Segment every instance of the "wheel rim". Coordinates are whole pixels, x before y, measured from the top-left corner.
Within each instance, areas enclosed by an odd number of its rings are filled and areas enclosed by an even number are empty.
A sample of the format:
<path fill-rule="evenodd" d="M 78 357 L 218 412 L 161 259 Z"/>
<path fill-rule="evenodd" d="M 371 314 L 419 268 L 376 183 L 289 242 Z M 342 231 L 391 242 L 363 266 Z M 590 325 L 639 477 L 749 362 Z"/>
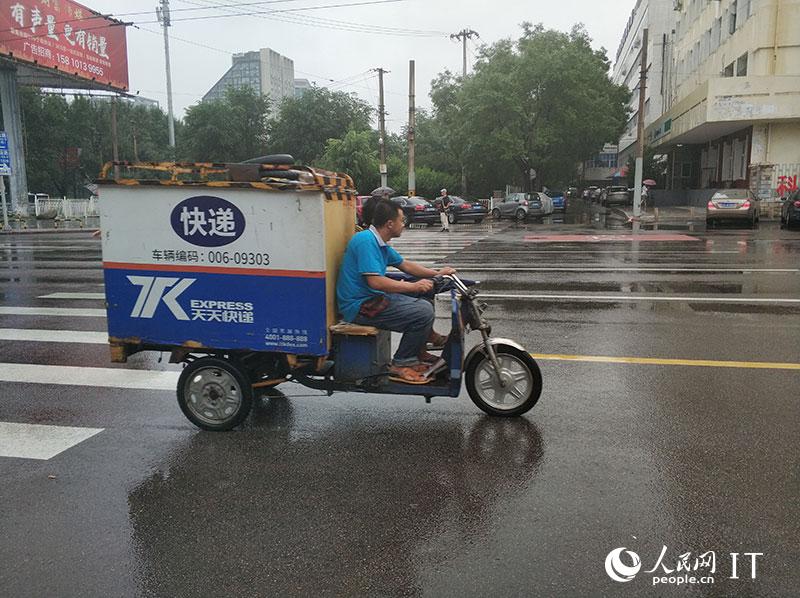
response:
<path fill-rule="evenodd" d="M 480 398 L 488 405 L 498 410 L 513 410 L 523 405 L 530 396 L 534 385 L 533 375 L 526 363 L 517 357 L 509 354 L 498 354 L 497 356 L 500 367 L 500 377 L 498 377 L 490 360 L 485 358 L 475 371 L 475 388 Z M 506 382 L 506 387 L 501 386 L 501 378 Z"/>
<path fill-rule="evenodd" d="M 197 370 L 187 382 L 185 388 L 186 405 L 198 419 L 208 424 L 216 425 L 231 419 L 240 409 L 242 402 L 242 393 L 240 385 L 230 373 L 218 367 L 208 367 Z"/>
<path fill-rule="evenodd" d="M 524 220 L 525 216 L 525 212 L 521 210 L 519 211 L 518 211 L 516 216 L 517 218 L 517 220 Z"/>

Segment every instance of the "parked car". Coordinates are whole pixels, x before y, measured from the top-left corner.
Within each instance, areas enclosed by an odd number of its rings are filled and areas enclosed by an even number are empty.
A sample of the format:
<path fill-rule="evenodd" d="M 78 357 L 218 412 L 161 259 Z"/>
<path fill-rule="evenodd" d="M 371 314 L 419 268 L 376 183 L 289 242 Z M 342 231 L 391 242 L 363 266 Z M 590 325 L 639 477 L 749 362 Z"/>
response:
<path fill-rule="evenodd" d="M 404 196 L 398 196 L 390 199 L 401 207 L 405 216 L 406 224 L 425 224 L 430 225 L 439 222 L 439 211 L 433 204 L 424 198 L 419 196 L 414 196 L 410 197 Z"/>
<path fill-rule="evenodd" d="M 565 195 L 563 191 L 557 191 L 549 190 L 547 194 L 552 200 L 554 210 L 559 211 L 566 211 L 566 199 Z"/>
<path fill-rule="evenodd" d="M 760 204 L 749 189 L 724 189 L 716 192 L 708 203 L 706 213 L 706 221 L 707 227 L 711 227 L 722 221 L 736 221 L 748 223 L 752 228 L 756 227 L 760 219 Z"/>
<path fill-rule="evenodd" d="M 553 203 L 551 198 L 543 193 L 511 193 L 501 202 L 495 204 L 492 214 L 495 220 L 499 220 L 505 217 L 523 221 L 530 217 L 543 217 L 553 213 Z"/>
<path fill-rule="evenodd" d="M 796 225 L 800 225 L 800 191 L 795 191 L 793 194 L 783 200 L 781 211 L 781 226 L 790 229 Z"/>
<path fill-rule="evenodd" d="M 482 203 L 476 202 L 471 202 L 457 196 L 449 196 L 451 206 L 448 211 L 448 221 L 452 224 L 456 223 L 460 221 L 471 220 L 476 223 L 480 223 L 488 216 L 488 210 Z"/>
<path fill-rule="evenodd" d="M 627 186 L 612 186 L 603 190 L 600 202 L 602 206 L 621 205 L 633 205 L 633 198 Z"/>

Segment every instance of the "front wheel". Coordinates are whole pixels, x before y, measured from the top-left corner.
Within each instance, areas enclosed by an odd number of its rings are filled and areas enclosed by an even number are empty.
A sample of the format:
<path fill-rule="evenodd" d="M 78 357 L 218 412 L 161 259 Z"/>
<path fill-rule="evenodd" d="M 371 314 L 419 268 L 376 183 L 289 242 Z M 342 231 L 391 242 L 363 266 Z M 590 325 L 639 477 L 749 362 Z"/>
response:
<path fill-rule="evenodd" d="M 492 218 L 499 221 L 501 218 L 501 214 L 499 209 L 495 208 L 492 212 Z"/>
<path fill-rule="evenodd" d="M 227 431 L 242 423 L 251 410 L 253 401 L 252 388 L 244 374 L 230 361 L 214 357 L 205 357 L 193 361 L 184 369 L 179 378 L 177 392 L 178 403 L 185 416 L 193 423 L 202 429 L 210 431 Z"/>
<path fill-rule="evenodd" d="M 451 212 L 447 214 L 448 222 L 451 224 L 455 224 L 457 221 L 456 215 L 453 213 Z"/>
<path fill-rule="evenodd" d="M 509 345 L 500 344 L 494 346 L 501 370 L 498 376 L 489 357 L 483 352 L 476 353 L 467 366 L 465 374 L 468 393 L 476 406 L 489 415 L 503 417 L 515 417 L 523 415 L 533 408 L 540 398 L 542 390 L 542 377 L 538 366 L 529 354 Z"/>

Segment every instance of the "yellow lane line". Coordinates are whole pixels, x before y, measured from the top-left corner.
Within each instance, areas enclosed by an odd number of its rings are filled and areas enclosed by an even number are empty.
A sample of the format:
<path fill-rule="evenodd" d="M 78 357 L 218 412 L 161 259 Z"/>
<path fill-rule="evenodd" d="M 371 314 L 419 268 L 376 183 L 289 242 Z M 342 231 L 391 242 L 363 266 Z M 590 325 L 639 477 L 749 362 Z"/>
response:
<path fill-rule="evenodd" d="M 700 360 L 647 358 L 627 357 L 620 357 L 544 354 L 530 354 L 535 359 L 546 361 L 563 361 L 597 363 L 649 365 L 698 367 L 749 369 L 788 370 L 800 371 L 800 363 L 778 363 Z"/>

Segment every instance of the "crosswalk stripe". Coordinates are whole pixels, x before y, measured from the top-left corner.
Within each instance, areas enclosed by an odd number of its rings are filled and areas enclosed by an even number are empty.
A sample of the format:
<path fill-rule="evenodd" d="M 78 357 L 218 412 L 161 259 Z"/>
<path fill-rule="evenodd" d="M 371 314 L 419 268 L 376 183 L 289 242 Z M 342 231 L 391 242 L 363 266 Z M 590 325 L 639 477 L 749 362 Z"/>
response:
<path fill-rule="evenodd" d="M 56 330 L 26 329 L 18 329 L 0 328 L 0 340 L 16 341 L 37 342 L 72 343 L 83 344 L 108 344 L 108 334 L 104 332 L 80 331 Z"/>
<path fill-rule="evenodd" d="M 174 371 L 155 371 L 105 368 L 5 363 L 0 363 L 0 381 L 4 382 L 108 388 L 115 388 L 145 390 L 175 390 L 180 372 Z"/>
<path fill-rule="evenodd" d="M 0 316 L 4 315 L 23 316 L 45 316 L 68 317 L 106 317 L 106 309 L 78 308 L 59 308 L 37 307 L 0 306 Z"/>
<path fill-rule="evenodd" d="M 38 460 L 49 460 L 82 442 L 104 431 L 102 428 L 84 428 L 4 422 L 0 422 L 0 457 L 20 458 Z"/>
<path fill-rule="evenodd" d="M 102 293 L 58 292 L 45 295 L 42 295 L 37 298 L 41 299 L 68 300 L 105 300 L 105 294 Z"/>

